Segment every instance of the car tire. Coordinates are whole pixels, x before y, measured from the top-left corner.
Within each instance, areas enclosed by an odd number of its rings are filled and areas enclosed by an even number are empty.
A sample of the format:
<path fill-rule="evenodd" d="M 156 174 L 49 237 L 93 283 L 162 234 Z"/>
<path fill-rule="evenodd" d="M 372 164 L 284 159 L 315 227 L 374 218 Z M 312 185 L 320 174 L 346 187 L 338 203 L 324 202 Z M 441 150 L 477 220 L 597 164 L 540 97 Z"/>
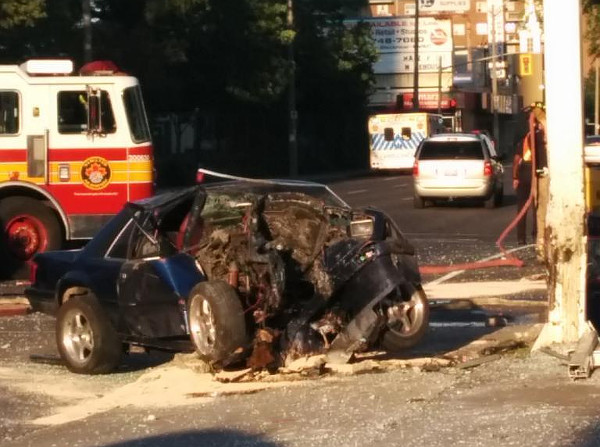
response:
<path fill-rule="evenodd" d="M 503 202 L 504 192 L 504 190 L 502 186 L 497 192 L 495 199 L 495 206 L 498 207 L 502 206 Z"/>
<path fill-rule="evenodd" d="M 495 189 L 489 198 L 484 200 L 484 207 L 487 209 L 492 209 L 496 207 L 497 197 L 497 193 Z"/>
<path fill-rule="evenodd" d="M 3 279 L 23 279 L 29 277 L 29 262 L 36 253 L 59 249 L 63 241 L 61 227 L 57 218 L 53 211 L 38 200 L 27 197 L 11 197 L 2 200 L 0 204 L 0 257 L 4 260 L 0 265 L 0 273 Z"/>
<path fill-rule="evenodd" d="M 120 363 L 122 352 L 122 344 L 117 333 L 104 310 L 92 294 L 88 294 L 72 297 L 61 306 L 57 314 L 56 327 L 56 341 L 59 353 L 71 372 L 82 374 L 104 374 L 113 371 Z"/>
<path fill-rule="evenodd" d="M 419 209 L 423 209 L 425 206 L 425 200 L 420 196 L 416 193 L 415 192 L 413 202 L 414 208 Z"/>
<path fill-rule="evenodd" d="M 395 307 L 400 316 L 395 322 L 386 324 L 384 331 L 381 336 L 381 346 L 386 350 L 392 352 L 404 350 L 415 346 L 423 337 L 427 331 L 429 323 L 429 304 L 425 293 L 421 286 L 411 286 L 411 298 L 407 301 L 398 300 Z"/>
<path fill-rule="evenodd" d="M 189 297 L 188 312 L 190 335 L 197 353 L 203 360 L 213 363 L 217 363 L 223 361 L 241 347 L 245 347 L 247 339 L 245 318 L 241 302 L 234 288 L 224 281 L 208 281 L 197 284 L 192 290 Z"/>

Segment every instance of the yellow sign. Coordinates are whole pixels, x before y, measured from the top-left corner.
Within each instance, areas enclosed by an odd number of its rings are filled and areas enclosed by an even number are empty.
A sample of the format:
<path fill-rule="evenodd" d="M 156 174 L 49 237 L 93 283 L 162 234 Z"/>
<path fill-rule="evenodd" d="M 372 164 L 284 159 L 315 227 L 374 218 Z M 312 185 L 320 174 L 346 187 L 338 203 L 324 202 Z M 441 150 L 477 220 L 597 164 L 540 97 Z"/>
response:
<path fill-rule="evenodd" d="M 531 54 L 529 53 L 523 53 L 525 54 L 520 54 L 520 60 L 519 58 L 520 64 L 520 75 L 523 76 L 531 76 L 533 73 L 533 59 Z"/>

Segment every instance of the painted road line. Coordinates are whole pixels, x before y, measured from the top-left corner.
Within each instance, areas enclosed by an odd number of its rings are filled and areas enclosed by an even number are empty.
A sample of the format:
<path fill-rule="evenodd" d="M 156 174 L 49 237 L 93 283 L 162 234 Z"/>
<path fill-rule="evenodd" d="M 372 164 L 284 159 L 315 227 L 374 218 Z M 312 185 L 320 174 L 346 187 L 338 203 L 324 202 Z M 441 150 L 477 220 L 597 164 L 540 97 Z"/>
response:
<path fill-rule="evenodd" d="M 485 321 L 480 321 L 482 322 L 477 321 L 459 322 L 460 321 L 452 322 L 454 321 L 434 322 L 430 321 L 428 326 L 433 328 L 446 327 L 460 328 L 471 327 L 486 327 L 487 325 Z"/>
<path fill-rule="evenodd" d="M 366 189 L 359 189 L 361 190 L 356 190 L 350 191 L 345 194 L 350 195 L 352 195 L 364 193 L 369 191 Z"/>

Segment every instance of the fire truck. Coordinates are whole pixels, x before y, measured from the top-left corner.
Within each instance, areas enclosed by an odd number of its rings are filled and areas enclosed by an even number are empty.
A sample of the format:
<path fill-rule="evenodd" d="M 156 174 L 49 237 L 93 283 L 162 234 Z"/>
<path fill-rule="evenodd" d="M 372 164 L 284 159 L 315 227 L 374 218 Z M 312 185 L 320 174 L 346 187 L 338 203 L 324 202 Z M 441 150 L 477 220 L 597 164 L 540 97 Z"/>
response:
<path fill-rule="evenodd" d="M 0 230 L 0 273 L 3 278 L 21 278 L 27 275 L 29 260 L 38 252 L 62 248 L 67 241 L 88 239 L 128 202 L 153 195 L 153 150 L 148 122 L 138 79 L 121 72 L 110 60 L 87 63 L 75 74 L 72 60 L 51 60 L 29 60 L 20 65 L 0 65 Z"/>

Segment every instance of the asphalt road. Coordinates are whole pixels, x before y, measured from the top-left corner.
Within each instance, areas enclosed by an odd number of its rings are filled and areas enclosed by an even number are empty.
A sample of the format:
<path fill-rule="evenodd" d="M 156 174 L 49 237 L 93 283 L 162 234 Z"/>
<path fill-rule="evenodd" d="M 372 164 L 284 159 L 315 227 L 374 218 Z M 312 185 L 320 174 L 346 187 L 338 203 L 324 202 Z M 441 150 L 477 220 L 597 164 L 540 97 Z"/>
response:
<path fill-rule="evenodd" d="M 516 198 L 510 184 L 506 180 L 503 206 L 489 210 L 475 201 L 459 201 L 437 202 L 435 206 L 429 206 L 423 209 L 414 209 L 413 204 L 413 185 L 412 176 L 408 174 L 379 174 L 369 176 L 329 182 L 330 187 L 352 206 L 375 206 L 388 212 L 398 223 L 410 240 L 414 241 L 441 240 L 450 242 L 477 241 L 493 245 L 502 232 L 516 214 Z M 507 245 L 515 246 L 516 236 L 507 239 Z"/>
<path fill-rule="evenodd" d="M 257 393 L 242 393 L 227 397 L 217 394 L 187 401 L 185 405 L 160 405 L 168 396 L 158 394 L 150 406 L 142 402 L 160 391 L 159 378 L 168 374 L 160 368 L 172 357 L 139 355 L 131 357 L 117 374 L 99 377 L 72 376 L 60 365 L 30 363 L 29 354 L 56 354 L 51 318 L 35 314 L 0 320 L 0 444 L 8 446 L 207 446 L 214 445 L 259 446 L 465 445 L 469 446 L 540 445 L 596 445 L 598 416 L 589 394 L 600 395 L 595 379 L 584 387 L 571 389 L 563 364 L 551 357 L 526 358 L 521 351 L 480 367 L 476 371 L 451 369 L 427 372 L 413 367 L 384 373 L 320 378 Z M 412 207 L 412 178 L 408 175 L 377 175 L 329 182 L 334 190 L 353 206 L 376 206 L 390 213 L 416 248 L 420 264 L 453 265 L 499 254 L 494 241 L 515 215 L 514 195 L 507 185 L 504 206 L 490 211 L 475 203 L 451 203 L 419 210 Z M 406 356 L 432 356 L 452 351 L 487 334 L 492 336 L 498 328 L 485 325 L 488 317 L 501 313 L 509 319 L 529 316 L 541 309 L 511 309 L 474 307 L 451 309 L 442 307 L 432 309 L 433 326 L 423 344 Z M 525 278 L 540 272 L 531 247 L 519 253 L 527 262 L 525 268 L 504 267 L 463 272 L 451 281 Z M 46 426 L 30 423 L 36 418 L 48 416 L 75 403 L 80 416 L 62 424 Z M 96 402 L 107 398 L 116 399 L 112 406 L 98 410 Z M 128 394 L 117 394 L 125 386 L 134 386 Z M 188 397 L 194 397 L 194 381 L 189 384 Z M 507 248 L 515 247 L 513 234 L 506 244 Z M 436 279 L 441 275 L 429 275 L 424 282 Z M 556 401 L 547 397 L 554 390 Z M 155 387 L 144 387 L 153 381 L 157 383 Z"/>

